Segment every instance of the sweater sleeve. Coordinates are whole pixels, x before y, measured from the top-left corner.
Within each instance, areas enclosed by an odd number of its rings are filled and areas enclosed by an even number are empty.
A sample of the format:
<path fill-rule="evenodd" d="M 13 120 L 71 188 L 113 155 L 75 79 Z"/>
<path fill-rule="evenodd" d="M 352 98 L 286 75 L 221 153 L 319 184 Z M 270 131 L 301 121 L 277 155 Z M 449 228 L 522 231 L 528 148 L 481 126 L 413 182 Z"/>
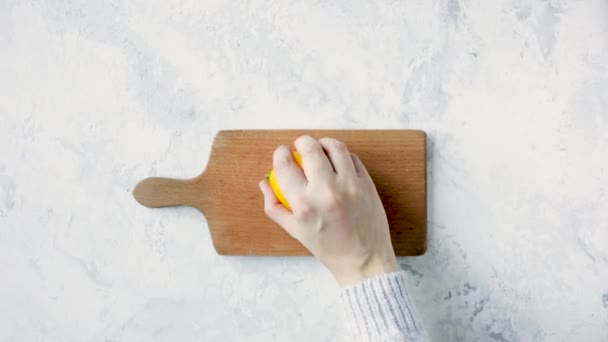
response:
<path fill-rule="evenodd" d="M 350 330 L 354 341 L 363 342 L 375 341 L 410 342 L 427 341 L 426 334 L 417 316 L 414 304 L 408 296 L 405 279 L 405 272 L 399 271 L 378 276 L 361 281 L 341 290 L 341 296 Z"/>

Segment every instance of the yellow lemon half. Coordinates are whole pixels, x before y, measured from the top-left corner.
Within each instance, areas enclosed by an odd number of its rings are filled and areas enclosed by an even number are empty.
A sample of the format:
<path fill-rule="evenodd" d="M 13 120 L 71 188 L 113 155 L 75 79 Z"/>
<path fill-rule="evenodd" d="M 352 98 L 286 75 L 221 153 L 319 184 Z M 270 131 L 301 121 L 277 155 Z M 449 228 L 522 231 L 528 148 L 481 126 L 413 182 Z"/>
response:
<path fill-rule="evenodd" d="M 284 196 L 281 192 L 277 182 L 274 170 L 272 170 L 266 173 L 265 177 L 268 181 L 275 195 L 281 204 L 288 209 L 291 210 L 290 206 Z M 292 155 L 297 164 L 301 167 L 301 158 L 300 154 L 296 151 L 292 151 Z"/>

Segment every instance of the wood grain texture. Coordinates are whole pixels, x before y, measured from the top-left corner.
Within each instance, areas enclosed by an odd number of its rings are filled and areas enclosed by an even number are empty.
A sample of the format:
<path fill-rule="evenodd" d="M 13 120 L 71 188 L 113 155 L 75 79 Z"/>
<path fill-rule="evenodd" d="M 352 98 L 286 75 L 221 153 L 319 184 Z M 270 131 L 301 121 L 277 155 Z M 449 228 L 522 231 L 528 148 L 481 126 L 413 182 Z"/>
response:
<path fill-rule="evenodd" d="M 154 177 L 145 179 L 136 186 L 133 193 L 138 202 L 148 207 L 160 207 L 178 205 L 188 205 L 199 209 L 206 217 L 215 249 L 220 255 L 309 255 L 308 251 L 281 228 L 265 216 L 263 209 L 263 199 L 257 184 L 272 167 L 272 153 L 279 144 L 291 145 L 298 136 L 307 134 L 316 138 L 331 137 L 344 141 L 352 152 L 358 155 L 366 166 L 375 183 L 387 213 L 393 245 L 397 255 L 421 255 L 426 249 L 426 136 L 423 131 L 413 130 L 231 130 L 218 132 L 214 140 L 209 161 L 204 172 L 195 178 L 184 180 Z"/>

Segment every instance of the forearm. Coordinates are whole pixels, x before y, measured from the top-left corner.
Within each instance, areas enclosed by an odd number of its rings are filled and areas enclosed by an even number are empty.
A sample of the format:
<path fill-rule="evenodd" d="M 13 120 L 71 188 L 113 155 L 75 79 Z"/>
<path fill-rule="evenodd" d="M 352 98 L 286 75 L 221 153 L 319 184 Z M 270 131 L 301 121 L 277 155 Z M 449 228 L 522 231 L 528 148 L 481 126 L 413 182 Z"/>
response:
<path fill-rule="evenodd" d="M 427 341 L 426 334 L 417 316 L 415 306 L 408 295 L 405 280 L 405 272 L 399 271 L 378 276 L 358 282 L 341 290 L 341 295 L 347 319 L 354 341 L 393 341 L 397 342 L 406 341 Z"/>

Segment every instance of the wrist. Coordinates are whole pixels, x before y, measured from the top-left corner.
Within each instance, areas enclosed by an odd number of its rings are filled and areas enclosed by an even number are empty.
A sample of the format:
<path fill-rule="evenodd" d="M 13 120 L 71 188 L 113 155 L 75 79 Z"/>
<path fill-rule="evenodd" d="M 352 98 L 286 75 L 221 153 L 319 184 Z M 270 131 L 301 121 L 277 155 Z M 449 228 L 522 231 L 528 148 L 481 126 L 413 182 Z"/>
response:
<path fill-rule="evenodd" d="M 340 274 L 334 274 L 337 282 L 340 287 L 346 287 L 361 281 L 384 274 L 395 272 L 399 270 L 395 256 L 384 258 L 371 258 L 360 265 Z"/>

